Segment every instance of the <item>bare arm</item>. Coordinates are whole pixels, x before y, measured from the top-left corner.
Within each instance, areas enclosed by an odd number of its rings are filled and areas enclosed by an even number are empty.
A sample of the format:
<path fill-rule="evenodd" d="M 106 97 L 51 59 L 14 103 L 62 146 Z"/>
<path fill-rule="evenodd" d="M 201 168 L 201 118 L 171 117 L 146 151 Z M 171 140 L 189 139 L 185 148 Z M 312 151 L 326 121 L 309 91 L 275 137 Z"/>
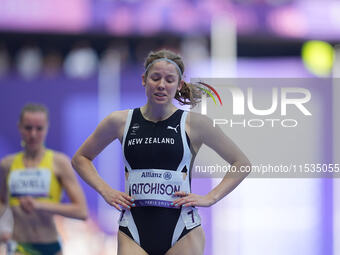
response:
<path fill-rule="evenodd" d="M 13 160 L 13 156 L 8 156 L 1 160 L 0 165 L 0 218 L 3 213 L 8 205 L 8 199 L 7 182 L 6 184 L 7 177 L 10 167 L 11 163 Z"/>
<path fill-rule="evenodd" d="M 11 236 L 13 229 L 13 218 L 11 210 L 8 205 L 8 197 L 7 185 L 6 181 L 7 177 L 13 157 L 14 156 L 6 156 L 0 163 L 0 242 L 4 242 L 8 241 L 11 237 Z"/>
<path fill-rule="evenodd" d="M 231 139 L 227 137 L 219 127 L 214 127 L 211 119 L 203 115 L 192 113 L 190 116 L 190 139 L 192 139 L 194 150 L 198 151 L 202 144 L 205 144 L 211 148 L 221 156 L 225 160 L 230 163 L 237 173 L 232 173 L 228 172 L 224 177 L 220 183 L 205 196 L 201 196 L 194 194 L 187 196 L 182 192 L 179 192 L 175 195 L 185 196 L 173 202 L 180 207 L 180 205 L 191 206 L 195 205 L 202 206 L 208 206 L 212 205 L 227 195 L 238 186 L 249 173 L 249 171 L 240 171 L 242 167 L 249 169 L 250 163 L 248 159 L 242 151 L 233 143 Z"/>
<path fill-rule="evenodd" d="M 72 164 L 80 176 L 92 187 L 99 193 L 102 195 L 106 202 L 120 210 L 119 205 L 129 209 L 132 205 L 131 201 L 133 201 L 131 197 L 124 193 L 113 189 L 100 177 L 92 162 L 95 157 L 109 144 L 117 138 L 121 138 L 124 131 L 124 125 L 127 115 L 127 111 L 119 111 L 111 114 L 102 121 L 95 130 L 81 146 L 72 158 Z"/>
<path fill-rule="evenodd" d="M 247 157 L 245 155 L 233 142 L 230 138 L 225 135 L 219 126 L 213 127 L 212 120 L 207 117 L 204 126 L 204 131 L 207 135 L 203 137 L 203 142 L 208 146 L 214 150 L 225 160 L 230 163 L 232 167 L 236 169 L 236 173 L 228 172 L 224 177 L 220 183 L 212 190 L 208 194 L 212 199 L 213 204 L 215 203 L 227 195 L 239 185 L 242 181 L 249 173 L 249 171 L 241 171 L 241 167 L 249 168 L 251 164 Z"/>

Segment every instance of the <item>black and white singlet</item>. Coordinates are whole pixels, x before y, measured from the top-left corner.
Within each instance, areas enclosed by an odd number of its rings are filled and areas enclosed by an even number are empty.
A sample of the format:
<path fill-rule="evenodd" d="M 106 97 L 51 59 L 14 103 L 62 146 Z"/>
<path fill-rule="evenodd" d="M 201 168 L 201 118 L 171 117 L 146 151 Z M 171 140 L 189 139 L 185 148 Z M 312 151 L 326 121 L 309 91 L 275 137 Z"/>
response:
<path fill-rule="evenodd" d="M 178 109 L 167 119 L 155 123 L 147 120 L 142 115 L 139 107 L 129 111 L 125 126 L 124 135 L 122 143 L 125 165 L 125 170 L 128 174 L 128 178 L 125 184 L 125 189 L 135 200 L 136 207 L 131 208 L 131 210 L 123 210 L 119 222 L 119 229 L 130 237 L 150 255 L 163 255 L 182 237 L 192 229 L 200 225 L 200 217 L 195 207 L 175 207 L 170 203 L 179 197 L 172 196 L 177 191 L 190 192 L 190 165 L 192 157 L 189 138 L 186 134 L 185 127 L 187 112 Z"/>

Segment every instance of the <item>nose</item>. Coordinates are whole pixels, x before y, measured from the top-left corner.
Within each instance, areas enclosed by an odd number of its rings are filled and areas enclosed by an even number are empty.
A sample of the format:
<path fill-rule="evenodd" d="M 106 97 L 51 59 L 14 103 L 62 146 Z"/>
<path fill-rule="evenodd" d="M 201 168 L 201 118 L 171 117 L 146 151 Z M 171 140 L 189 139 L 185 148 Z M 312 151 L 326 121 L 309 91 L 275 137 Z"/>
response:
<path fill-rule="evenodd" d="M 37 130 L 34 128 L 33 127 L 30 133 L 30 136 L 34 138 L 35 138 L 37 134 Z"/>
<path fill-rule="evenodd" d="M 158 89 L 163 90 L 165 89 L 165 85 L 166 81 L 165 82 L 164 78 L 162 78 L 159 83 L 157 87 Z"/>

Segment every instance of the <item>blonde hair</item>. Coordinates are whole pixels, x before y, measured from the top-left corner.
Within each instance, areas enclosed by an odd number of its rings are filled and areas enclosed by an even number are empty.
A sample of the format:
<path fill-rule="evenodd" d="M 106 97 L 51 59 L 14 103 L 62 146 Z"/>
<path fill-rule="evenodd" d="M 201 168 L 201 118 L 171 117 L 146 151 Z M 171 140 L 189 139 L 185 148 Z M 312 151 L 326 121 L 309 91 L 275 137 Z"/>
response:
<path fill-rule="evenodd" d="M 181 82 L 181 77 L 185 70 L 183 61 L 181 56 L 170 50 L 166 49 L 162 49 L 155 52 L 151 51 L 148 55 L 144 63 L 145 73 L 145 81 L 148 74 L 151 66 L 159 59 L 166 59 L 170 60 L 169 62 L 173 62 L 178 66 L 176 67 L 179 77 L 179 82 Z M 184 82 L 183 86 L 182 86 L 181 90 L 176 92 L 175 99 L 180 102 L 181 105 L 190 105 L 193 107 L 200 101 L 201 95 L 201 91 L 195 85 L 190 83 Z"/>
<path fill-rule="evenodd" d="M 40 104 L 33 103 L 29 103 L 25 105 L 21 110 L 19 118 L 19 123 L 21 123 L 23 119 L 24 114 L 27 112 L 40 112 L 45 113 L 47 121 L 49 120 L 49 112 L 47 108 L 44 105 Z"/>

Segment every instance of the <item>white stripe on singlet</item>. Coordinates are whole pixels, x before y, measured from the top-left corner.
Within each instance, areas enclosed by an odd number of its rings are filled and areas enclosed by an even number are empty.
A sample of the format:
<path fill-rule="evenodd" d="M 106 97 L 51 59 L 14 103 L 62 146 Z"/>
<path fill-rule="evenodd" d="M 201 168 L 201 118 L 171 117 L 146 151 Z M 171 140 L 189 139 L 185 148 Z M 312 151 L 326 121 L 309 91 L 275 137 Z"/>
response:
<path fill-rule="evenodd" d="M 130 232 L 135 242 L 139 244 L 140 246 L 140 240 L 139 235 L 136 224 L 135 223 L 132 215 L 130 210 L 126 210 L 126 215 L 128 224 L 127 225 L 128 229 Z"/>
<path fill-rule="evenodd" d="M 191 192 L 189 180 L 190 172 L 190 166 L 192 155 L 189 147 L 188 144 L 185 127 L 186 127 L 186 120 L 188 112 L 184 111 L 182 115 L 180 124 L 181 126 L 181 135 L 183 147 L 183 157 L 176 171 L 182 171 L 182 169 L 186 166 L 187 170 L 187 174 L 186 179 L 184 185 L 187 186 L 183 188 L 188 192 Z M 172 238 L 172 246 L 177 242 L 185 227 L 185 224 L 183 219 L 182 218 L 182 207 L 181 209 L 181 213 L 178 220 L 176 225 L 174 231 Z"/>
<path fill-rule="evenodd" d="M 181 218 L 181 213 L 180 215 L 173 233 L 171 245 L 173 246 L 178 240 L 178 239 L 182 233 L 185 227 L 184 221 Z"/>
<path fill-rule="evenodd" d="M 125 141 L 130 125 L 133 113 L 133 109 L 129 109 L 128 115 L 126 120 L 124 132 L 122 144 L 122 149 L 124 162 L 126 167 L 128 171 L 130 171 L 132 170 L 131 167 L 128 162 L 125 156 L 124 149 L 125 145 Z"/>
<path fill-rule="evenodd" d="M 189 170 L 192 155 L 191 154 L 190 148 L 189 148 L 186 134 L 185 130 L 186 124 L 186 119 L 188 112 L 184 111 L 181 117 L 180 125 L 181 129 L 181 135 L 183 147 L 183 156 L 181 161 L 176 171 L 182 171 L 182 170 L 186 165 L 188 173 L 189 175 L 190 168 Z"/>

